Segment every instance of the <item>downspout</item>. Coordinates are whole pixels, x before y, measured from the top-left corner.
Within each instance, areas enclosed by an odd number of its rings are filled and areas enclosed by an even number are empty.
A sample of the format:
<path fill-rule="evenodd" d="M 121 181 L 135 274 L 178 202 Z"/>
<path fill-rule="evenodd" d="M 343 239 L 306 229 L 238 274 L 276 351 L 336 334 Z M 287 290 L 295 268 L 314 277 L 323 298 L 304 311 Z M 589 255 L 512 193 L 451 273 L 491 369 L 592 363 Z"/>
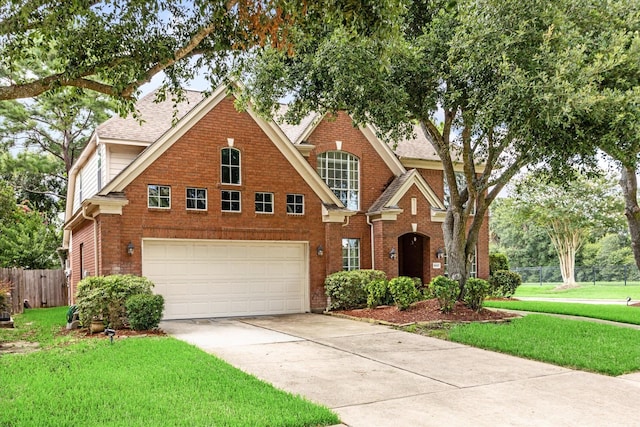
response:
<path fill-rule="evenodd" d="M 370 230 L 371 250 L 371 260 L 372 270 L 375 270 L 375 260 L 374 239 L 374 230 L 372 222 L 371 223 L 370 218 L 367 214 L 366 219 L 366 223 L 370 226 Z"/>
<path fill-rule="evenodd" d="M 94 226 L 94 270 L 95 268 L 94 275 L 97 276 L 98 274 L 98 257 L 97 226 L 97 222 L 95 218 L 87 216 L 85 212 L 86 206 L 82 206 L 82 217 L 93 222 Z M 84 271 L 80 271 L 80 279 L 82 280 L 84 275 Z"/>

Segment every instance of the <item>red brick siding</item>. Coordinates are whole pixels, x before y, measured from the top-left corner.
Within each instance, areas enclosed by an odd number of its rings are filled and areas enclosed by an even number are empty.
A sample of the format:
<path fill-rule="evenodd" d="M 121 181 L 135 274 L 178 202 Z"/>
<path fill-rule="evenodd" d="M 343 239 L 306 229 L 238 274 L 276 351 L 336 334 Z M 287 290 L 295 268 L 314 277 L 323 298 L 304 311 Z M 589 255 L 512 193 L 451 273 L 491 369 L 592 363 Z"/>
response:
<path fill-rule="evenodd" d="M 394 178 L 393 174 L 359 130 L 353 127 L 348 116 L 342 113 L 333 121 L 322 121 L 308 139 L 315 147 L 308 160 L 316 170 L 318 153 L 336 150 L 335 140 L 342 140 L 342 149 L 360 158 L 360 212 L 345 223 L 323 223 L 321 202 L 299 174 L 247 113 L 240 113 L 235 110 L 231 98 L 218 105 L 124 189 L 129 204 L 123 208 L 123 215 L 99 215 L 97 223 L 101 253 L 98 274 L 130 273 L 141 274 L 142 238 L 267 240 L 291 240 L 309 242 L 310 302 L 312 310 L 324 309 L 326 302 L 323 285 L 326 275 L 342 269 L 342 238 L 360 238 L 361 268 L 371 268 L 371 232 L 365 213 Z M 433 262 L 442 262 L 435 258 L 436 249 L 443 246 L 441 223 L 431 223 L 429 204 L 415 187 L 410 189 L 399 204 L 404 211 L 396 221 L 379 221 L 374 223 L 375 241 L 375 268 L 385 270 L 390 278 L 398 274 L 398 260 L 390 260 L 388 254 L 392 247 L 398 251 L 398 236 L 412 232 L 411 223 L 418 223 L 418 233 L 428 237 L 424 271 L 427 276 Z M 220 149 L 227 147 L 227 138 L 234 138 L 234 145 L 241 153 L 241 185 L 225 185 L 220 182 Z M 147 208 L 147 184 L 167 185 L 171 187 L 171 210 Z M 74 231 L 74 263 L 78 263 L 77 247 L 81 240 L 85 242 L 85 265 L 93 261 L 93 241 L 93 224 L 87 222 Z M 208 189 L 208 211 L 186 211 L 186 187 L 200 187 Z M 221 188 L 241 191 L 242 213 L 221 212 Z M 274 214 L 258 214 L 254 212 L 254 192 L 274 192 Z M 288 193 L 305 194 L 305 214 L 301 216 L 286 215 L 286 197 Z M 479 242 L 479 274 L 488 273 L 488 258 L 482 255 L 488 252 L 488 232 L 485 224 Z M 437 195 L 442 198 L 442 171 L 420 171 Z M 411 216 L 411 196 L 418 199 L 418 216 Z M 134 254 L 129 256 L 125 250 L 130 241 L 135 247 Z M 78 267 L 74 265 L 73 285 L 79 280 Z M 318 245 L 323 245 L 324 253 L 320 258 L 316 252 Z M 431 276 L 442 273 L 431 270 Z M 93 275 L 95 270 L 92 263 L 90 269 Z"/>
<path fill-rule="evenodd" d="M 70 293 L 72 302 L 75 301 L 76 288 L 77 283 L 82 279 L 80 248 L 82 244 L 82 268 L 91 275 L 96 275 L 94 235 L 94 223 L 88 220 L 83 222 L 80 226 L 73 230 L 72 237 L 71 264 L 72 273 L 71 278 Z"/>

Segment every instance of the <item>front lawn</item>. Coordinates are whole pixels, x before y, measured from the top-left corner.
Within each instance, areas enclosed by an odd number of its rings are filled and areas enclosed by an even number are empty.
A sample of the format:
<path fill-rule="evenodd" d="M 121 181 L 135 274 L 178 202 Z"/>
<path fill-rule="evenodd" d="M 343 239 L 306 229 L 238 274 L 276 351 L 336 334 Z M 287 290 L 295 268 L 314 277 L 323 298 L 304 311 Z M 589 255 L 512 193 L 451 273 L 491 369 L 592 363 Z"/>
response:
<path fill-rule="evenodd" d="M 498 308 L 536 312 L 551 313 L 586 317 L 633 324 L 640 325 L 640 307 L 629 307 L 625 305 L 605 305 L 555 302 L 529 301 L 495 301 L 487 300 L 484 304 L 485 307 L 489 307 Z"/>
<path fill-rule="evenodd" d="M 82 339 L 71 343 L 68 339 L 56 342 L 48 349 L 23 355 L 5 355 L 0 357 L 0 383 L 3 389 L 0 395 L 0 425 L 23 426 L 43 425 L 56 426 L 85 425 L 120 426 L 147 426 L 160 425 L 185 426 L 319 426 L 339 423 L 338 417 L 329 410 L 277 389 L 188 344 L 169 337 L 132 337 L 118 339 L 112 344 L 106 339 Z M 29 310 L 24 317 L 30 319 L 39 316 L 47 317 L 46 311 L 59 309 Z M 61 311 L 59 326 L 64 323 L 64 311 Z"/>
<path fill-rule="evenodd" d="M 635 284 L 625 286 L 621 283 L 617 284 L 605 283 L 594 286 L 593 284 L 583 284 L 576 288 L 556 290 L 556 287 L 561 285 L 561 283 L 556 284 L 524 284 L 518 287 L 514 295 L 515 298 L 520 297 L 572 298 L 583 299 L 616 299 L 624 302 L 628 296 L 635 300 L 640 299 L 640 285 Z"/>
<path fill-rule="evenodd" d="M 473 346 L 558 365 L 574 369 L 585 370 L 615 376 L 640 370 L 640 331 L 636 330 L 584 321 L 567 320 L 545 315 L 532 314 L 508 323 L 497 324 L 477 323 L 453 326 L 450 330 L 438 330 L 438 337 Z M 414 326 L 409 330 L 427 335 L 434 335 L 428 326 Z"/>

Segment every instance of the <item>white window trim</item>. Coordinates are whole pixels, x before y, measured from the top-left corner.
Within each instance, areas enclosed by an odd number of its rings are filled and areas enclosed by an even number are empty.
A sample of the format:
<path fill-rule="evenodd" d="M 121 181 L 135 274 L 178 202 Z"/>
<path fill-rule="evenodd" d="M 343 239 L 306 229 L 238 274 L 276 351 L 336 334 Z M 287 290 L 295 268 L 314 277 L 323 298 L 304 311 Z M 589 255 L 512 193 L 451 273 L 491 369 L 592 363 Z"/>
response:
<path fill-rule="evenodd" d="M 186 187 L 185 190 L 185 206 L 186 210 L 193 211 L 207 211 L 208 209 L 208 192 L 207 188 L 197 187 Z M 198 200 L 202 200 L 197 197 L 197 191 L 199 190 L 204 190 L 205 192 L 205 196 L 204 200 L 205 204 L 205 208 L 203 209 L 197 208 L 197 204 Z M 196 190 L 196 196 L 195 198 L 189 198 L 187 194 L 188 190 Z M 196 203 L 195 202 L 196 207 L 194 208 L 189 208 L 188 206 L 188 202 L 190 199 L 194 200 Z"/>
<path fill-rule="evenodd" d="M 345 255 L 343 251 L 342 260 L 343 270 L 346 271 L 356 270 L 360 269 L 361 263 L 361 252 L 360 239 L 356 238 L 342 238 L 342 250 L 344 251 L 345 247 L 345 241 L 347 241 L 347 246 L 346 244 L 347 252 L 347 267 L 345 270 Z M 348 242 L 349 240 L 357 241 L 357 249 L 358 253 L 357 256 L 358 264 L 357 266 L 351 265 L 351 260 L 356 257 L 351 256 L 351 246 Z"/>
<path fill-rule="evenodd" d="M 338 154 L 341 156 L 346 156 L 347 158 L 348 171 L 350 171 L 349 166 L 351 161 L 355 161 L 357 168 L 357 188 L 354 189 L 347 187 L 347 193 L 355 190 L 357 194 L 356 206 L 353 210 L 360 211 L 361 189 L 361 182 L 360 159 L 356 156 L 350 153 L 342 151 L 327 151 L 319 154 L 318 153 L 317 162 L 323 162 L 322 168 L 318 164 L 319 174 L 325 183 L 340 200 L 338 193 L 337 195 L 335 190 L 344 190 L 343 188 L 337 189 L 332 188 L 328 183 L 328 161 L 327 156 L 330 154 Z M 348 205 L 349 199 L 348 197 L 346 203 L 343 201 L 346 207 L 351 210 Z M 347 185 L 352 181 L 347 177 Z M 331 159 L 335 161 L 335 158 Z"/>
<path fill-rule="evenodd" d="M 271 210 L 270 212 L 262 211 L 262 212 L 255 209 L 255 213 L 258 214 L 273 215 L 275 210 L 275 200 L 274 193 L 270 192 L 255 192 L 254 197 L 254 209 L 256 203 L 262 203 L 263 207 L 269 205 L 271 206 Z M 270 195 L 271 197 L 271 201 L 267 203 L 263 201 L 259 202 L 255 199 L 258 194 L 266 195 Z"/>
<path fill-rule="evenodd" d="M 240 191 L 238 190 L 221 190 L 221 205 L 220 205 L 222 213 L 223 212 L 239 213 L 242 212 L 242 196 Z M 238 193 L 238 199 L 239 209 L 237 210 L 228 210 L 222 209 L 222 203 L 226 201 L 222 198 L 222 196 L 224 192 L 234 193 Z M 229 200 L 230 204 L 234 201 Z"/>
<path fill-rule="evenodd" d="M 287 200 L 286 207 L 287 215 L 300 216 L 305 215 L 305 199 L 304 194 L 294 193 L 289 193 L 285 196 L 288 198 L 290 196 L 294 196 L 294 202 L 290 205 L 294 207 L 300 204 L 302 208 L 302 212 L 299 213 L 295 212 L 289 212 L 289 208 L 290 204 Z M 295 200 L 296 195 L 301 197 L 301 202 L 299 203 L 298 204 Z"/>
<path fill-rule="evenodd" d="M 224 147 L 220 152 L 220 180 L 221 184 L 225 185 L 229 185 L 238 186 L 242 185 L 242 154 L 240 150 L 236 148 L 230 147 Z M 222 154 L 225 150 L 232 151 L 236 151 L 238 154 L 238 173 L 239 179 L 237 183 L 224 182 L 224 172 L 223 174 L 224 167 L 234 168 L 237 166 L 231 165 L 224 165 L 222 162 Z"/>
<path fill-rule="evenodd" d="M 171 209 L 171 186 L 167 185 L 153 184 L 148 184 L 147 187 L 147 207 L 150 209 L 161 209 L 166 210 Z M 169 195 L 167 196 L 169 201 L 169 206 L 165 207 L 159 206 L 151 206 L 149 202 L 150 202 L 151 197 L 149 193 L 149 189 L 152 185 L 158 188 L 158 195 L 159 201 L 161 197 L 160 194 L 160 187 L 164 187 L 169 189 Z"/>

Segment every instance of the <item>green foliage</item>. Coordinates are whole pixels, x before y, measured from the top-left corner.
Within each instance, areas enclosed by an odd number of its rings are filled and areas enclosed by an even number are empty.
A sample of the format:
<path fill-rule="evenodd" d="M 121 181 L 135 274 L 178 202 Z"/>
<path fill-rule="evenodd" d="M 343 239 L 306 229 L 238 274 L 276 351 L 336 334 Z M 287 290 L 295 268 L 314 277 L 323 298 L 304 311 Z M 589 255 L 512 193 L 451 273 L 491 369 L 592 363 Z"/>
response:
<path fill-rule="evenodd" d="M 415 280 L 409 277 L 401 276 L 389 281 L 388 287 L 392 297 L 399 310 L 405 310 L 413 303 L 419 300 L 423 294 L 418 290 Z"/>
<path fill-rule="evenodd" d="M 88 277 L 82 280 L 78 284 L 76 299 L 81 323 L 87 327 L 94 318 L 100 319 L 107 325 L 115 329 L 122 328 L 127 318 L 125 303 L 130 296 L 138 294 L 151 294 L 153 283 L 144 277 L 129 275 L 111 275 L 109 276 L 100 276 Z"/>
<path fill-rule="evenodd" d="M 365 306 L 366 305 L 368 296 L 366 288 L 368 283 L 379 280 L 386 280 L 386 273 L 376 270 L 353 270 L 351 271 L 342 271 L 331 274 L 325 280 L 325 290 L 326 294 L 330 299 L 329 310 L 335 310 L 348 309 Z"/>
<path fill-rule="evenodd" d="M 393 299 L 389 290 L 388 282 L 384 279 L 377 280 L 373 280 L 365 285 L 365 289 L 367 292 L 367 308 L 374 308 L 380 305 L 387 305 L 391 303 Z"/>
<path fill-rule="evenodd" d="M 164 308 L 164 299 L 162 295 L 137 294 L 131 296 L 127 299 L 125 304 L 127 316 L 130 325 L 133 330 L 149 330 L 157 328 L 161 319 Z"/>
<path fill-rule="evenodd" d="M 504 253 L 500 253 L 496 252 L 497 253 L 490 253 L 489 258 L 489 262 L 490 274 L 493 274 L 493 272 L 501 270 L 509 270 L 509 262 L 507 257 Z"/>
<path fill-rule="evenodd" d="M 452 311 L 460 291 L 459 284 L 457 281 L 448 278 L 444 276 L 437 276 L 431 280 L 429 286 L 434 297 L 438 299 L 440 310 L 444 313 L 448 313 Z"/>
<path fill-rule="evenodd" d="M 76 304 L 69 306 L 69 307 L 66 314 L 67 323 L 71 323 L 76 313 L 78 313 L 78 308 Z"/>
<path fill-rule="evenodd" d="M 506 270 L 496 271 L 489 279 L 490 289 L 490 295 L 497 297 L 504 297 L 509 298 L 516 292 L 517 288 L 521 285 L 522 281 L 521 275 L 518 273 Z"/>
<path fill-rule="evenodd" d="M 0 224 L 0 267 L 12 267 L 28 269 L 45 269 L 59 267 L 60 263 L 56 251 L 61 241 L 61 233 L 56 226 L 47 222 L 43 215 L 36 211 L 32 211 L 23 206 L 16 208 L 14 204 L 14 210 L 7 219 Z"/>
<path fill-rule="evenodd" d="M 489 283 L 485 280 L 477 278 L 469 278 L 466 283 L 465 287 L 464 302 L 468 307 L 474 310 L 479 311 L 483 307 L 484 299 L 489 295 L 489 291 L 490 287 Z"/>

